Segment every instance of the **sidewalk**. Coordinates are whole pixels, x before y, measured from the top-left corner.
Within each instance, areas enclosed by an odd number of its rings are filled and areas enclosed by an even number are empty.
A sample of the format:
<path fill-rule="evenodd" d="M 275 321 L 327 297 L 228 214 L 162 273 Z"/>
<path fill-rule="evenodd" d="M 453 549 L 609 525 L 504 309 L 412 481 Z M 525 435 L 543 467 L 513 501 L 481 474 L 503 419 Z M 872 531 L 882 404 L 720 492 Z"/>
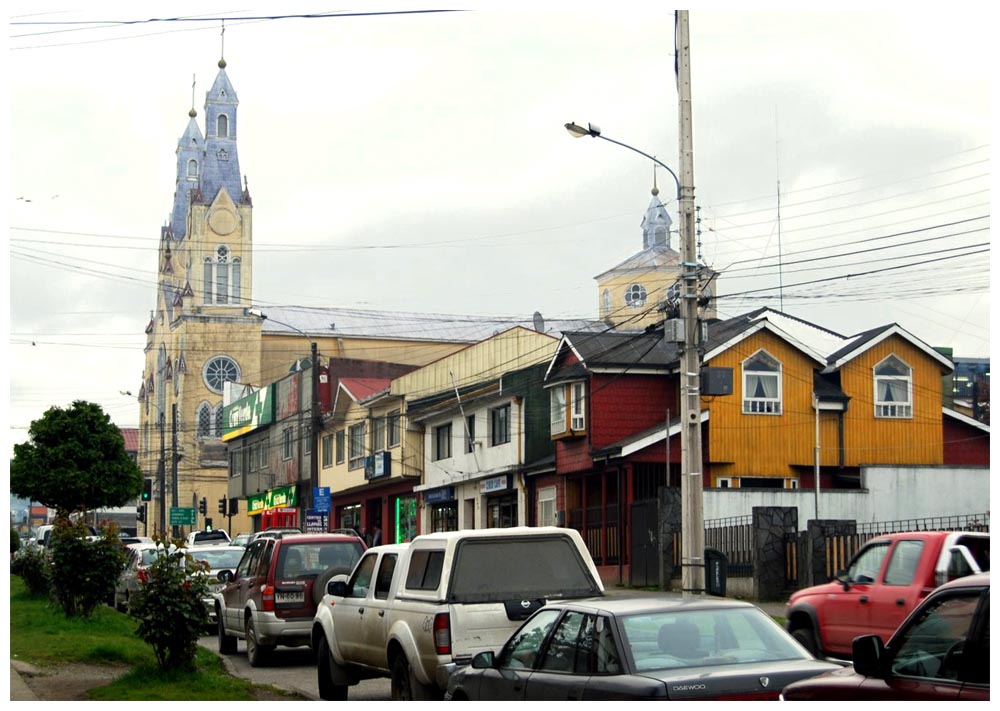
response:
<path fill-rule="evenodd" d="M 10 667 L 10 701 L 39 701 L 38 697 L 31 691 L 21 676 L 21 672 L 30 673 L 33 668 L 29 665 L 23 662 L 11 660 Z"/>

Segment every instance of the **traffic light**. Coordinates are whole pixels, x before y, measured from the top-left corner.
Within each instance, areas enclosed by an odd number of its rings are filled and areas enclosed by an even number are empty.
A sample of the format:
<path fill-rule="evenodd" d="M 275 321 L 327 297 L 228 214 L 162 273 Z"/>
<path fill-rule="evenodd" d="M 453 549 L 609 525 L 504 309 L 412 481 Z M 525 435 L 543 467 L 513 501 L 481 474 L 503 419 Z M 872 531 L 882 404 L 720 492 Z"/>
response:
<path fill-rule="evenodd" d="M 145 522 L 146 505 L 138 505 L 136 511 L 136 515 L 137 521 L 141 522 Z"/>
<path fill-rule="evenodd" d="M 207 514 L 207 499 L 203 497 L 199 503 L 199 511 L 203 516 Z"/>
<path fill-rule="evenodd" d="M 224 516 L 227 515 L 227 497 L 223 497 L 218 500 L 218 512 Z"/>
<path fill-rule="evenodd" d="M 153 480 L 150 478 L 145 478 L 144 480 L 142 493 L 141 496 L 141 501 L 146 502 L 151 501 L 152 495 L 152 488 Z"/>
<path fill-rule="evenodd" d="M 239 513 L 239 509 L 238 505 L 239 499 L 237 498 L 233 498 L 229 500 L 229 515 L 235 515 Z"/>

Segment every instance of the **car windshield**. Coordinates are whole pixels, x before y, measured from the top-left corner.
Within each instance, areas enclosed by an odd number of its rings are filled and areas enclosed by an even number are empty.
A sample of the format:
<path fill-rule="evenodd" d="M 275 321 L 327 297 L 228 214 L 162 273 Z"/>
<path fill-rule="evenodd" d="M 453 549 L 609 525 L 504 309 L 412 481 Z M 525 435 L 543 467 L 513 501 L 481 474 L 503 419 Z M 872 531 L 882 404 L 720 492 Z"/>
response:
<path fill-rule="evenodd" d="M 207 562 L 211 570 L 226 569 L 235 569 L 245 551 L 244 549 L 234 550 L 228 550 L 215 548 L 193 549 L 190 554 L 195 560 Z"/>
<path fill-rule="evenodd" d="M 161 555 L 165 555 L 166 551 L 162 548 L 149 548 L 142 550 L 142 556 L 141 565 L 145 567 L 150 565 Z"/>
<path fill-rule="evenodd" d="M 812 658 L 780 626 L 757 608 L 716 608 L 683 612 L 662 612 L 628 616 L 622 619 L 625 646 L 632 658 L 636 671 L 752 663 L 766 661 L 808 659 Z"/>
<path fill-rule="evenodd" d="M 332 567 L 342 567 L 350 570 L 360 558 L 362 549 L 359 541 L 316 541 L 291 543 L 281 546 L 276 572 L 278 578 L 314 577 Z"/>

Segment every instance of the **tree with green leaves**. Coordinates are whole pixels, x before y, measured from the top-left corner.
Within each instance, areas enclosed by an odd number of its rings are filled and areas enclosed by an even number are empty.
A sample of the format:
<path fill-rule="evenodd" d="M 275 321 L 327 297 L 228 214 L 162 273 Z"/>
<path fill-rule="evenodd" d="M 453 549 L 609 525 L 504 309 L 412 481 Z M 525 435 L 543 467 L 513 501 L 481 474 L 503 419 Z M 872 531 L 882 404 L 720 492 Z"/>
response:
<path fill-rule="evenodd" d="M 77 400 L 68 408 L 52 407 L 30 425 L 28 442 L 14 445 L 14 454 L 10 469 L 10 489 L 15 495 L 29 498 L 57 511 L 58 516 L 102 508 L 122 506 L 135 499 L 141 491 L 143 476 L 138 466 L 126 451 L 122 434 L 98 404 Z"/>

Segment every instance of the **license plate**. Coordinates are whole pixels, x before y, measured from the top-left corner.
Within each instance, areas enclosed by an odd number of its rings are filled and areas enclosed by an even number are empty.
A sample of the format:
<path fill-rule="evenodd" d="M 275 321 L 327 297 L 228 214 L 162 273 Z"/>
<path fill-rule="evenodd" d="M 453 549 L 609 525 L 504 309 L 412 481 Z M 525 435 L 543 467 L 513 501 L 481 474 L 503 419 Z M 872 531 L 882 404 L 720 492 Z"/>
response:
<path fill-rule="evenodd" d="M 304 603 L 304 591 L 296 591 L 294 592 L 276 592 L 275 599 L 276 603 Z"/>

